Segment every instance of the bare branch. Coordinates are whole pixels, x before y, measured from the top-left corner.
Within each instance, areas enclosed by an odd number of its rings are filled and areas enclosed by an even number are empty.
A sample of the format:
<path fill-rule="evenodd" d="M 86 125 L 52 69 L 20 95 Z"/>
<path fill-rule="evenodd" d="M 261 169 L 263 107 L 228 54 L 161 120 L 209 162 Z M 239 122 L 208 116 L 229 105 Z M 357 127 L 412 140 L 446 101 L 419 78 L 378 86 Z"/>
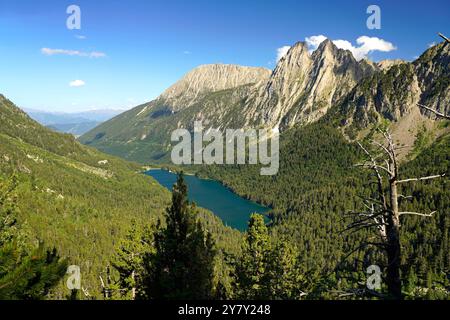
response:
<path fill-rule="evenodd" d="M 450 40 L 441 33 L 438 33 L 438 35 L 442 38 L 448 43 L 450 43 Z"/>
<path fill-rule="evenodd" d="M 438 175 L 425 177 L 417 178 L 406 179 L 398 181 L 397 183 L 403 183 L 414 182 L 430 180 L 445 177 L 445 174 L 441 174 L 443 175 Z"/>
<path fill-rule="evenodd" d="M 400 212 L 399 214 L 400 216 L 405 215 L 414 215 L 426 217 L 431 217 L 438 211 L 435 211 L 429 214 L 427 214 L 412 212 Z"/>
<path fill-rule="evenodd" d="M 450 120 L 450 116 L 448 115 L 446 115 L 438 111 L 426 106 L 421 104 L 417 104 L 418 106 L 427 110 L 433 113 L 439 117 L 449 120 Z"/>
<path fill-rule="evenodd" d="M 391 173 L 387 168 L 380 165 L 375 164 L 371 163 L 365 163 L 361 164 L 356 164 L 355 167 L 363 167 L 371 169 L 380 169 L 384 171 L 389 174 L 391 174 Z"/>
<path fill-rule="evenodd" d="M 367 156 L 371 159 L 372 163 L 375 167 L 372 168 L 375 172 L 377 179 L 378 193 L 379 191 L 380 201 L 382 202 L 384 209 L 387 209 L 386 202 L 386 198 L 383 191 L 383 178 L 378 169 L 376 166 L 377 166 L 376 160 L 374 158 L 368 151 L 368 150 L 363 147 L 361 143 L 358 142 L 358 144 L 362 150 L 366 153 Z"/>
<path fill-rule="evenodd" d="M 359 142 L 357 142 L 358 146 L 364 151 L 364 153 L 372 159 L 372 157 L 370 153 L 368 152 L 366 148 L 364 148 L 364 146 Z"/>
<path fill-rule="evenodd" d="M 382 223 L 384 222 L 377 222 L 373 223 L 358 223 L 360 224 L 355 223 L 348 226 L 347 228 L 340 231 L 337 233 L 341 234 L 345 233 L 352 234 L 365 229 L 369 229 L 375 227 L 379 228 L 380 227 L 386 226 L 387 225 Z"/>
<path fill-rule="evenodd" d="M 388 131 L 384 133 L 384 135 L 388 142 L 389 146 L 389 154 L 391 158 L 392 164 L 393 165 L 388 167 L 390 167 L 393 174 L 391 175 L 391 179 L 397 179 L 398 175 L 398 168 L 397 159 L 397 155 L 395 150 L 396 146 L 395 142 L 393 141 L 392 134 Z"/>
<path fill-rule="evenodd" d="M 383 145 L 380 143 L 376 141 L 373 141 L 371 142 L 380 148 L 388 155 L 391 160 L 392 160 L 392 156 L 390 151 Z M 381 133 L 381 130 L 380 131 Z"/>

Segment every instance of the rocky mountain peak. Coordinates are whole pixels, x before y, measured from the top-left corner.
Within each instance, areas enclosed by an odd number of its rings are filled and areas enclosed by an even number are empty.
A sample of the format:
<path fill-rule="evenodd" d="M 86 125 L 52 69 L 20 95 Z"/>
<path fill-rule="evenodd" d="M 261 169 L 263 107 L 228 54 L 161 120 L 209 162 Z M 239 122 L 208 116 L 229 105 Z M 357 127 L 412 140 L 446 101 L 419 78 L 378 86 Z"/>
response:
<path fill-rule="evenodd" d="M 417 107 L 418 102 L 447 114 L 450 98 L 449 82 L 450 76 L 449 45 L 440 44 L 429 49 L 413 63 L 394 61 L 385 61 L 377 64 L 365 59 L 357 61 L 350 51 L 337 48 L 330 40 L 323 42 L 313 54 L 309 53 L 308 46 L 301 41 L 293 45 L 284 57 L 279 60 L 273 72 L 263 68 L 253 68 L 228 65 L 207 65 L 196 68 L 164 93 L 159 99 L 137 107 L 103 124 L 83 137 L 82 141 L 109 149 L 112 140 L 115 148 L 126 150 L 141 159 L 159 159 L 167 152 L 170 141 L 169 131 L 179 128 L 192 129 L 194 121 L 201 120 L 214 128 L 256 128 L 263 127 L 284 130 L 298 124 L 306 124 L 316 121 L 327 114 L 325 121 L 332 121 L 333 125 L 342 127 L 349 137 L 383 118 L 393 121 L 410 121 L 414 125 L 414 119 L 424 116 L 426 112 Z M 152 146 L 152 155 L 148 154 L 148 145 Z M 405 125 L 405 133 L 411 128 Z"/>
<path fill-rule="evenodd" d="M 319 55 L 324 55 L 322 54 L 327 53 L 336 54 L 337 53 L 339 49 L 337 47 L 330 39 L 326 39 L 318 46 L 317 50 L 314 51 L 313 56 L 314 54 Z"/>
<path fill-rule="evenodd" d="M 384 71 L 386 71 L 390 69 L 392 67 L 406 62 L 406 61 L 399 59 L 395 59 L 393 60 L 383 60 L 377 63 L 377 67 Z"/>
<path fill-rule="evenodd" d="M 348 93 L 356 84 L 361 79 L 377 71 L 376 66 L 366 63 L 361 63 L 356 60 L 350 51 L 339 49 L 331 40 L 327 39 L 321 43 L 313 53 L 309 54 L 307 45 L 302 42 L 296 43 L 279 62 L 268 82 L 260 91 L 255 104 L 252 100 L 253 107 L 249 104 L 249 110 L 254 113 L 250 115 L 251 119 L 260 117 L 260 121 L 273 127 L 287 128 L 297 123 L 306 123 L 314 121 L 322 117 L 334 103 Z"/>
<path fill-rule="evenodd" d="M 303 42 L 297 42 L 297 43 L 293 45 L 282 59 L 280 59 L 279 64 L 286 61 L 290 64 L 303 59 L 305 56 L 309 56 L 307 43 Z"/>
<path fill-rule="evenodd" d="M 450 46 L 442 43 L 430 48 L 416 60 L 412 63 L 399 60 L 391 60 L 383 61 L 377 64 L 382 71 L 360 82 L 337 109 L 345 116 L 340 120 L 350 137 L 357 130 L 365 128 L 376 123 L 381 119 L 387 119 L 396 123 L 405 132 L 417 132 L 417 121 L 422 121 L 428 117 L 434 119 L 435 115 L 424 109 L 418 107 L 418 104 L 424 105 L 445 114 L 449 113 L 450 89 Z"/>
<path fill-rule="evenodd" d="M 272 72 L 269 69 L 256 67 L 248 67 L 235 65 L 219 64 L 209 64 L 200 66 L 187 73 L 183 78 L 168 89 L 158 99 L 162 100 L 174 111 L 188 107 L 194 103 L 202 94 L 224 90 L 250 84 L 252 84 L 267 80 Z"/>
<path fill-rule="evenodd" d="M 312 60 L 309 54 L 307 45 L 303 42 L 297 42 L 278 63 L 268 83 L 267 87 L 271 90 L 278 88 L 282 90 L 282 86 L 286 83 L 296 79 L 301 74 L 307 71 L 310 67 L 312 63 Z"/>
<path fill-rule="evenodd" d="M 316 63 L 320 63 L 321 61 L 326 60 L 332 64 L 343 65 L 345 66 L 349 64 L 356 64 L 357 62 L 352 53 L 348 50 L 341 49 L 336 46 L 331 40 L 327 39 L 326 38 L 312 54 L 312 58 Z"/>

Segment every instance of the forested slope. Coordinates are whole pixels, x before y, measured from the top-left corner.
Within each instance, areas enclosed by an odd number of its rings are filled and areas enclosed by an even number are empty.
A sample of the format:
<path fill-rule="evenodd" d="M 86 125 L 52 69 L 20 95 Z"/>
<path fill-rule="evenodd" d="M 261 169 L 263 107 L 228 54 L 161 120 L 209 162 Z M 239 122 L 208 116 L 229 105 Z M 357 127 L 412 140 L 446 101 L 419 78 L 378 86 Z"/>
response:
<path fill-rule="evenodd" d="M 260 177 L 258 168 L 250 166 L 204 166 L 199 171 L 199 175 L 211 177 L 219 180 L 240 194 L 252 199 L 273 207 L 273 224 L 271 230 L 273 239 L 288 239 L 298 247 L 304 272 L 326 275 L 334 274 L 333 279 L 341 279 L 330 286 L 345 287 L 347 282 L 342 283 L 342 278 L 351 277 L 354 284 L 365 278 L 365 266 L 381 263 L 379 254 L 368 248 L 359 250 L 347 257 L 350 253 L 373 235 L 370 231 L 350 232 L 342 232 L 350 221 L 343 219 L 348 211 L 362 209 L 362 196 L 367 195 L 371 179 L 370 172 L 359 169 L 354 166 L 362 157 L 359 147 L 345 139 L 339 130 L 332 127 L 322 121 L 305 127 L 291 129 L 281 136 L 280 163 L 280 172 L 274 177 Z M 413 194 L 413 200 L 402 204 L 405 210 L 425 212 L 438 211 L 433 218 L 406 217 L 402 231 L 402 240 L 404 248 L 404 279 L 408 279 L 418 286 L 430 286 L 445 283 L 450 263 L 448 231 L 450 219 L 450 195 L 447 178 L 436 181 L 413 184 L 404 194 Z M 410 162 L 401 164 L 401 175 L 405 177 L 449 173 L 449 163 L 450 135 L 441 138 Z"/>
<path fill-rule="evenodd" d="M 70 264 L 80 265 L 82 274 L 82 285 L 93 295 L 97 294 L 101 288 L 99 281 L 100 273 L 105 271 L 117 244 L 125 235 L 133 224 L 143 225 L 155 223 L 161 216 L 170 200 L 170 193 L 151 178 L 140 173 L 140 166 L 101 153 L 91 148 L 82 146 L 70 135 L 56 133 L 41 126 L 32 120 L 11 102 L 0 96 L 0 180 L 6 180 L 13 174 L 18 175 L 19 183 L 16 191 L 20 222 L 23 227 L 28 229 L 32 236 L 30 241 L 39 240 L 50 246 L 55 246 L 62 257 L 67 257 Z M 216 236 L 220 245 L 233 246 L 233 239 L 239 240 L 238 232 L 224 227 L 219 219 L 208 212 L 202 211 L 202 220 Z M 68 293 L 62 284 L 54 293 L 54 298 L 64 298 Z"/>

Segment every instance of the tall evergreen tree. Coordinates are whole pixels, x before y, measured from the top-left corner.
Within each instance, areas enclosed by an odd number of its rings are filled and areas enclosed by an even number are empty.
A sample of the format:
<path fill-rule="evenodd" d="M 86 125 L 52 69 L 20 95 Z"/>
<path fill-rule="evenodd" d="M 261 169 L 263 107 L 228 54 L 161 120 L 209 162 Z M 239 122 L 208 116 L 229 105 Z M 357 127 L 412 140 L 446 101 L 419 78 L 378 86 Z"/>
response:
<path fill-rule="evenodd" d="M 213 282 L 215 255 L 214 242 L 209 232 L 205 231 L 197 219 L 195 210 L 188 200 L 187 187 L 182 173 L 180 173 L 172 193 L 172 204 L 166 211 L 166 224 L 164 228 L 159 221 L 158 230 L 155 235 L 155 254 L 149 255 L 145 262 L 145 266 L 148 276 L 144 286 L 146 297 L 157 299 L 210 299 L 213 295 Z"/>
<path fill-rule="evenodd" d="M 66 261 L 61 261 L 55 249 L 47 251 L 41 243 L 36 249 L 26 244 L 23 235 L 23 231 L 18 227 L 17 218 L 17 211 L 15 189 L 17 185 L 17 180 L 14 175 L 9 181 L 5 182 L 0 181 L 0 295 L 0 300 L 4 300 L 43 299 L 49 293 L 50 289 L 58 283 L 66 273 L 67 265 Z"/>
<path fill-rule="evenodd" d="M 242 257 L 238 262 L 236 266 L 236 289 L 238 297 L 242 299 L 261 299 L 265 298 L 265 291 L 266 286 L 264 282 L 267 264 L 270 251 L 270 244 L 268 230 L 265 224 L 263 215 L 253 214 L 250 219 L 247 233 L 244 240 Z"/>
<path fill-rule="evenodd" d="M 301 272 L 297 249 L 289 243 L 281 240 L 271 251 L 269 255 L 264 284 L 266 285 L 265 294 L 265 298 L 272 300 L 296 300 L 302 298 L 306 293 L 301 290 L 305 290 L 306 282 Z"/>
<path fill-rule="evenodd" d="M 271 245 L 268 229 L 265 224 L 263 215 L 253 214 L 250 219 L 248 231 L 243 243 L 243 252 L 241 257 L 237 261 L 235 269 L 235 284 L 237 297 L 243 299 L 264 299 L 277 300 L 281 299 L 292 300 L 299 299 L 306 294 L 303 292 L 306 282 L 301 272 L 297 249 L 288 242 L 281 240 L 275 245 Z"/>
<path fill-rule="evenodd" d="M 150 254 L 154 254 L 153 232 L 149 227 L 139 228 L 133 220 L 133 226 L 124 239 L 118 245 L 116 256 L 113 258 L 112 265 L 119 274 L 119 278 L 117 284 L 121 291 L 121 297 L 127 297 L 133 300 L 137 298 L 138 295 L 142 297 L 145 293 L 137 291 L 142 287 L 142 280 L 144 273 L 144 257 Z"/>

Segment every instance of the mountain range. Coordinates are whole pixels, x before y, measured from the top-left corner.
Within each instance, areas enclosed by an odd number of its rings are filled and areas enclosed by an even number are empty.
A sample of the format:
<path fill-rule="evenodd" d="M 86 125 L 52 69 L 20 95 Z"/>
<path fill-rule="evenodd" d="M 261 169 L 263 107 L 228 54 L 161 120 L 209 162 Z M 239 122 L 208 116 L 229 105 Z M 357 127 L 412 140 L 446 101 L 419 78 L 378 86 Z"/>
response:
<path fill-rule="evenodd" d="M 366 279 L 364 272 L 356 274 L 354 270 L 363 270 L 374 261 L 379 253 L 367 247 L 367 239 L 376 239 L 371 231 L 344 232 L 349 226 L 345 213 L 363 210 L 361 198 L 372 192 L 370 175 L 354 166 L 365 158 L 357 142 L 368 146 L 369 141 L 382 139 L 377 129 L 389 128 L 399 148 L 397 154 L 400 176 L 418 177 L 436 174 L 449 175 L 450 122 L 417 105 L 423 105 L 445 114 L 449 114 L 450 96 L 450 44 L 440 43 L 428 49 L 415 61 L 388 60 L 374 63 L 366 59 L 357 61 L 350 52 L 336 47 L 331 41 L 324 41 L 312 54 L 305 43 L 300 42 L 291 47 L 271 73 L 262 67 L 249 78 L 249 69 L 230 65 L 206 65 L 195 69 L 155 100 L 126 112 L 102 124 L 80 138 L 81 142 L 108 153 L 141 163 L 170 164 L 171 131 L 183 127 L 192 132 L 194 121 L 202 120 L 204 126 L 221 129 L 266 128 L 280 132 L 279 172 L 273 177 L 260 177 L 259 166 L 243 165 L 210 165 L 187 167 L 199 176 L 219 181 L 241 196 L 270 207 L 271 239 L 286 239 L 295 245 L 301 258 L 301 270 L 310 277 L 317 272 L 331 274 L 327 287 L 347 287 L 346 281 L 364 283 Z M 401 242 L 403 251 L 401 272 L 404 281 L 412 284 L 408 290 L 414 296 L 420 288 L 434 289 L 444 282 L 449 269 L 448 241 L 450 200 L 446 178 L 441 180 L 402 188 L 402 194 L 413 195 L 400 205 L 409 212 L 436 212 L 431 219 L 409 217 L 402 220 Z M 213 87 L 209 81 L 216 81 L 221 84 Z M 449 292 L 440 287 L 436 292 Z"/>
<path fill-rule="evenodd" d="M 77 137 L 91 130 L 103 122 L 108 120 L 124 111 L 116 110 L 96 110 L 81 112 L 70 113 L 56 112 L 50 112 L 31 109 L 23 109 L 30 117 L 41 124 L 59 132 L 72 134 Z"/>
<path fill-rule="evenodd" d="M 118 243 L 132 226 L 156 223 L 170 202 L 170 193 L 152 179 L 139 173 L 144 167 L 116 156 L 142 163 L 169 162 L 171 131 L 178 128 L 192 129 L 195 119 L 215 128 L 265 127 L 280 131 L 280 172 L 274 177 L 260 177 L 257 166 L 208 166 L 193 168 L 199 176 L 216 179 L 240 195 L 271 207 L 270 238 L 277 242 L 286 240 L 294 245 L 299 257 L 298 269 L 318 287 L 323 286 L 319 276 L 328 275 L 326 290 L 348 286 L 350 274 L 355 284 L 365 279 L 364 267 L 378 255 L 371 251 L 354 251 L 370 233 L 341 233 L 346 226 L 343 214 L 359 206 L 361 193 L 367 191 L 367 176 L 355 169 L 354 164 L 362 159 L 361 152 L 354 141 L 374 136 L 374 129 L 381 125 L 389 126 L 397 140 L 404 144 L 400 174 L 407 176 L 424 176 L 434 173 L 449 175 L 450 122 L 438 120 L 434 114 L 419 108 L 417 102 L 448 114 L 450 95 L 449 45 L 442 43 L 430 48 L 414 62 L 396 61 L 371 62 L 367 60 L 357 61 L 349 51 L 339 49 L 330 41 L 325 41 L 311 54 L 304 43 L 295 44 L 273 70 L 229 65 L 206 65 L 194 69 L 155 100 L 137 107 L 99 125 L 77 141 L 73 135 L 57 133 L 39 124 L 0 94 L 0 179 L 18 175 L 17 201 L 20 222 L 29 232 L 31 241 L 40 240 L 57 248 L 61 255 L 82 268 L 84 288 L 95 295 L 100 293 L 99 275 L 105 272 Z M 402 228 L 402 273 L 413 288 L 445 287 L 449 268 L 449 219 L 450 196 L 446 178 L 402 189 L 407 194 L 412 194 L 412 200 L 401 203 L 409 211 L 436 212 L 432 219 L 405 218 Z M 201 210 L 201 220 L 212 233 L 225 256 L 239 254 L 241 233 L 224 226 L 220 220 L 209 212 Z M 67 291 L 62 285 L 53 292 L 53 298 L 63 298 Z M 307 288 L 313 295 L 316 288 Z"/>
<path fill-rule="evenodd" d="M 80 138 L 81 142 L 105 152 L 142 163 L 155 162 L 168 162 L 168 154 L 171 148 L 170 133 L 177 128 L 193 129 L 193 122 L 200 119 L 206 126 L 225 129 L 264 127 L 283 132 L 295 126 L 304 126 L 326 117 L 350 139 L 364 135 L 364 129 L 384 119 L 392 122 L 393 127 L 404 133 L 401 138 L 410 144 L 423 125 L 431 130 L 435 127 L 434 117 L 431 113 L 418 107 L 419 102 L 444 113 L 448 112 L 450 96 L 449 45 L 442 43 L 429 49 L 415 61 L 389 60 L 374 63 L 366 59 L 357 62 L 350 51 L 337 48 L 331 40 L 325 40 L 313 53 L 309 52 L 306 43 L 297 42 L 278 63 L 273 72 L 263 68 L 254 68 L 231 65 L 205 65 L 194 69 L 155 100 L 125 112 L 91 130 Z"/>

